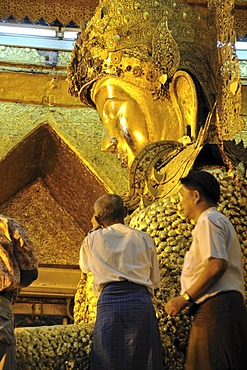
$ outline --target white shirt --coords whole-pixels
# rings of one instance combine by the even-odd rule
[[[215,207],[211,207],[202,213],[198,219],[195,227],[192,232],[193,240],[190,248],[185,257],[181,277],[181,294],[182,294],[193,285],[206,266],[210,257],[218,258],[226,260],[228,263],[228,268],[218,282],[213,287],[208,290],[207,294],[200,298],[197,302],[200,303],[210,296],[217,294],[219,292],[232,290],[239,291],[245,298],[243,271],[241,257],[241,248],[234,228],[229,219],[219,212]]]
[[[103,229],[99,229],[90,233],[84,240],[81,247],[79,264],[82,272],[86,273],[91,271],[94,277],[94,292],[99,295],[105,284],[112,282],[125,280],[146,286],[153,296],[153,290],[158,287],[160,280],[160,276],[159,267],[157,259],[156,249],[150,236],[146,233],[132,228],[126,225],[118,223]]]

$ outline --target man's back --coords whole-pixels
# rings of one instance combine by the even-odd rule
[[[159,284],[160,279],[155,247],[151,238],[148,234],[120,223],[117,223],[106,228],[100,229],[89,234],[83,243],[81,254],[81,269],[86,272],[90,270],[94,275],[94,285],[96,292],[100,292],[103,286],[108,282],[126,280],[134,282],[138,284],[147,286],[151,293],[154,288]]]

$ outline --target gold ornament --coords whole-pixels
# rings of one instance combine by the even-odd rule
[[[131,0],[106,0],[101,1],[85,30],[79,36],[72,53],[72,57],[68,72],[69,88],[71,94],[76,96],[80,95],[80,99],[89,106],[95,107],[90,97],[90,88],[95,81],[106,75],[116,76],[126,81],[137,85],[151,92],[154,99],[162,98],[167,92],[167,82],[178,69],[187,71],[194,75],[201,85],[206,97],[209,107],[213,106],[216,92],[215,81],[215,75],[217,68],[217,64],[213,40],[215,40],[215,30],[200,13],[183,2],[167,0],[153,1],[139,0],[138,2]]]

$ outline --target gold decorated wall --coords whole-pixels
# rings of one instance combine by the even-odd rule
[[[127,170],[123,169],[115,156],[110,153],[101,152],[102,126],[96,111],[86,107],[77,99],[68,93],[67,67],[71,58],[70,52],[0,45],[0,212],[16,218],[24,224],[33,242],[39,259],[41,281],[31,286],[32,292],[24,292],[31,300],[27,300],[25,295],[21,296],[14,308],[16,313],[21,313],[34,317],[45,315],[59,315],[68,317],[68,298],[73,299],[80,274],[78,266],[79,249],[83,239],[91,227],[91,212],[95,199],[106,191],[124,194],[128,191],[129,180]],[[166,322],[163,307],[164,298],[178,288],[178,280],[174,274],[164,278],[168,260],[178,277],[183,254],[169,254],[180,236],[180,232],[173,233],[176,228],[183,230],[182,248],[190,245],[191,225],[187,225],[188,232],[184,234],[184,222],[178,223],[176,204],[166,204],[171,199],[162,199],[159,203],[149,207],[143,212],[132,215],[132,226],[142,228],[150,233],[159,247],[163,288],[156,303],[156,310],[163,329],[166,333],[162,332],[163,338],[172,359],[169,369],[183,369],[183,355],[188,327],[186,319]],[[91,342],[92,328],[71,326],[67,326],[55,335],[56,329],[47,335],[47,327],[19,333],[17,343],[19,347],[19,367],[24,369],[29,358],[42,364],[42,356],[48,348],[52,349],[45,361],[51,361],[50,368],[61,369],[60,361],[64,362],[68,352],[73,353],[78,350],[79,358],[83,357],[87,363]],[[99,1],[91,0],[0,0],[0,21],[21,22],[26,18],[32,23],[58,24],[63,27],[72,23],[76,26],[83,28],[92,15]],[[245,244],[241,221],[245,224],[244,204],[237,204],[242,201],[241,192],[245,191],[244,187],[239,185],[236,179],[227,174],[222,205],[234,220]],[[89,319],[94,312],[96,301],[84,280],[77,292],[77,308],[74,319],[79,322],[84,314],[84,307]],[[245,122],[245,128],[235,136],[247,146],[247,61],[240,61],[242,92],[241,115]],[[236,0],[236,32],[239,37],[247,36],[247,0]],[[207,0],[190,0],[187,2],[207,13]],[[74,285],[69,287],[69,268],[76,270]],[[230,198],[236,181],[239,188],[235,195],[235,202]],[[66,339],[63,330],[72,330],[72,338]],[[83,346],[76,348],[74,345],[76,336]],[[65,348],[62,359],[58,355],[58,348]],[[181,363],[181,367],[174,367],[172,361]],[[65,299],[58,304],[56,297]],[[35,352],[30,344],[31,335]],[[69,290],[69,294],[65,293],[64,287]],[[180,349],[176,348],[175,344],[179,343]],[[52,361],[58,361],[56,367]],[[37,364],[30,368],[39,368]],[[180,355],[181,360],[175,358]]]
[[[78,25],[85,24],[92,16],[96,7],[100,2],[97,0],[39,0],[35,2],[31,0],[0,0],[0,18],[5,19],[9,18],[11,16],[17,20],[21,20],[27,17],[34,22],[36,22],[42,18],[50,24],[56,20],[65,25],[72,21]],[[236,10],[237,26],[238,34],[242,35],[246,34],[246,21],[247,17],[246,12],[246,0],[235,0]],[[207,11],[207,0],[188,0],[187,3],[193,6],[198,7]]]
[[[67,69],[71,56],[71,52],[42,50],[32,48],[4,46],[0,44],[0,208],[0,212],[16,218],[23,223],[35,245],[40,265],[73,266],[78,268],[78,255],[81,242],[91,227],[90,221],[93,204],[96,198],[107,191],[123,194],[128,191],[128,172],[122,168],[115,156],[101,151],[102,126],[96,111],[86,107],[77,99],[68,93]],[[51,0],[0,0],[0,21],[21,22],[26,18],[35,24],[41,20],[50,25],[58,23],[64,27],[72,22],[75,26],[83,28],[94,12],[99,1]],[[237,140],[243,140],[247,146],[247,61],[241,61],[242,105],[241,115],[245,121],[245,128],[237,136]],[[238,36],[245,36],[247,32],[247,1],[236,1],[236,28]],[[188,2],[206,12],[208,4],[204,1],[197,0]]]
[[[8,0],[1,0],[0,3],[1,8],[0,17],[5,19],[11,16],[18,20],[24,19],[26,16],[30,19],[35,22],[43,18],[47,23],[51,23],[56,20],[60,22],[65,25],[72,21],[78,25],[87,20],[91,17],[95,9],[98,4],[98,0],[82,0],[78,1],[74,0],[41,0],[37,1],[27,0],[16,1]]]

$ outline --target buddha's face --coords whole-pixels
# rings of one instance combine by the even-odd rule
[[[91,93],[91,98],[95,105],[102,123],[103,127],[102,150],[111,152],[117,155],[123,166],[130,168],[133,161],[139,152],[147,146],[148,144],[163,140],[172,141],[177,141],[187,135],[187,126],[194,124],[196,110],[193,105],[194,100],[191,93],[186,95],[186,91],[184,82],[185,78],[184,73],[180,73],[179,76],[171,86],[168,96],[162,100],[153,100],[151,93],[142,88],[131,83],[127,83],[119,78],[108,76],[101,79],[94,83]],[[179,93],[187,96],[183,99],[178,99]],[[182,101],[182,109],[180,109],[179,102]],[[188,106],[188,115],[185,114]]]
[[[112,152],[117,155],[123,166],[131,167],[130,166],[135,157],[148,143],[148,133],[146,127],[146,117],[140,106],[134,98],[124,89],[112,82],[114,79],[106,79],[104,82],[96,83],[94,87],[92,97],[103,125],[102,150]]]

